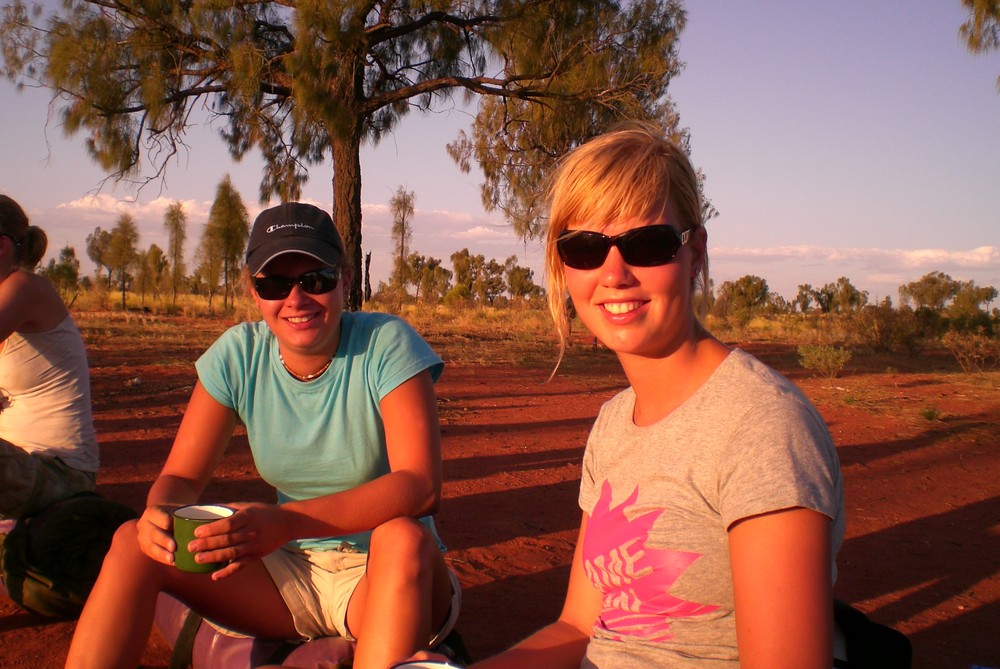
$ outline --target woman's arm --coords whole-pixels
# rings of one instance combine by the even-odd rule
[[[586,576],[582,559],[582,547],[589,516],[584,513],[572,562],[568,590],[562,611],[557,621],[537,631],[510,649],[501,654],[472,665],[476,669],[522,669],[526,667],[544,667],[548,669],[575,669],[579,667],[589,642],[594,624],[601,611],[601,595]]]
[[[829,669],[832,662],[833,613],[829,533],[831,520],[819,512],[803,508],[793,508],[747,518],[734,523],[729,532],[729,546],[735,598],[737,639],[741,668],[746,669]]]
[[[158,478],[151,488],[147,500],[148,505],[167,504],[183,505],[196,502],[221,459],[235,427],[236,415],[234,410],[219,403],[197,381],[167,460]]]
[[[172,536],[172,522],[170,511],[174,508],[197,501],[222,457],[234,429],[236,420],[235,411],[217,402],[198,382],[193,391],[166,463],[147,496],[147,507],[139,523],[140,544],[148,555],[164,563],[172,563],[175,548]]]
[[[438,508],[441,492],[441,452],[439,423],[432,381],[428,371],[422,371],[401,384],[381,400],[381,405],[390,473],[351,489],[312,499],[285,503],[281,509],[289,514],[290,538],[316,537],[346,534],[369,530],[395,517],[417,517],[434,513]]]
[[[191,550],[205,552],[208,561],[229,561],[228,565],[211,576],[217,580],[235,573],[243,565],[275,550],[292,539],[333,536],[369,530],[396,517],[416,517],[435,512],[440,499],[441,481],[440,437],[435,398],[430,373],[424,370],[403,383],[381,400],[381,406],[391,472],[351,489],[315,498],[276,505],[255,503],[231,505],[238,511],[232,516],[198,528]],[[196,499],[222,454],[225,440],[214,448],[193,447],[201,438],[195,426],[203,420],[213,421],[221,410],[232,411],[222,407],[201,390],[207,401],[198,403],[197,413],[193,414],[191,431],[183,430],[187,415],[178,436],[181,447],[172,452],[164,471],[150,495],[151,500],[190,501]],[[344,420],[340,415],[330,420]]]

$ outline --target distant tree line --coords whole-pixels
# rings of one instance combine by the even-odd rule
[[[178,295],[186,294],[206,297],[209,311],[213,311],[218,297],[223,311],[232,309],[250,228],[246,206],[227,175],[218,185],[207,224],[195,250],[193,271],[188,274],[184,259],[184,249],[187,238],[187,217],[180,202],[169,205],[163,223],[169,242],[165,251],[154,243],[144,250],[139,247],[139,233],[134,217],[124,212],[109,231],[99,226],[86,237],[86,253],[95,266],[95,277],[80,277],[80,263],[73,246],[65,246],[57,257],[38,270],[56,285],[67,304],[72,304],[82,291],[95,290],[119,295],[121,309],[128,308],[127,294],[138,295],[140,308],[147,307],[147,297],[159,303],[169,300],[166,311],[176,311]],[[519,265],[517,256],[511,256],[501,263],[463,249],[451,255],[452,270],[444,268],[442,260],[410,251],[415,195],[400,187],[390,202],[394,215],[394,268],[388,282],[381,284],[372,299],[384,309],[410,302],[499,305],[515,300],[525,304],[542,296],[543,290],[533,282],[533,270]]]
[[[392,308],[407,302],[414,302],[498,306],[500,302],[523,304],[535,302],[544,295],[544,290],[534,283],[534,271],[518,264],[518,257],[510,256],[502,264],[495,259],[487,260],[483,254],[472,255],[467,247],[450,255],[452,270],[445,269],[441,259],[430,257],[411,251],[412,225],[415,209],[415,194],[399,186],[390,200],[390,210],[392,214],[393,271],[388,281],[381,283],[373,299],[383,307]]]
[[[983,369],[987,361],[995,365],[1000,354],[1000,310],[992,305],[999,295],[996,287],[976,285],[974,281],[956,280],[944,272],[934,271],[898,287],[898,307],[889,296],[876,304],[869,303],[868,291],[859,291],[846,276],[817,288],[807,284],[799,285],[796,297],[790,302],[770,291],[765,280],[750,274],[733,281],[726,281],[708,297],[708,311],[716,323],[739,330],[745,328],[755,319],[777,320],[794,315],[811,321],[817,334],[823,326],[837,335],[825,334],[826,339],[839,339],[840,343],[865,346],[875,351],[899,350],[915,353],[934,343],[944,344],[967,369]],[[961,362],[970,358],[975,359],[974,363]]]
[[[95,278],[81,277],[75,249],[70,246],[63,247],[58,259],[53,259],[38,271],[50,279],[68,303],[72,303],[81,290],[93,289],[119,292],[121,309],[127,308],[127,293],[138,294],[141,307],[145,307],[147,295],[156,301],[168,294],[171,309],[176,309],[178,295],[184,293],[208,296],[209,311],[213,309],[215,296],[221,296],[224,310],[232,307],[249,228],[248,212],[228,174],[218,186],[207,224],[195,252],[194,274],[187,275],[184,258],[184,248],[187,237],[187,217],[180,203],[172,203],[165,212],[164,225],[169,240],[166,252],[154,243],[144,250],[139,248],[139,232],[134,218],[128,213],[121,214],[110,231],[98,226],[86,238],[86,253],[95,266]]]

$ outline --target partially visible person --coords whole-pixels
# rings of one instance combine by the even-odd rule
[[[308,204],[288,203],[263,211],[254,222],[246,253],[249,289],[263,320],[236,325],[224,333],[196,363],[198,378],[167,461],[149,493],[143,517],[120,528],[76,629],[66,665],[71,668],[134,668],[140,660],[151,630],[158,593],[169,593],[217,625],[259,638],[307,640],[328,635],[356,640],[355,669],[381,669],[419,649],[431,647],[449,633],[459,612],[459,584],[446,564],[432,518],[440,502],[442,484],[440,431],[433,385],[444,367],[440,358],[404,320],[386,314],[344,311],[345,287],[351,285],[342,242],[328,213]],[[236,514],[200,527],[188,546],[199,562],[226,563],[210,576],[176,569],[172,510],[199,501],[239,422],[243,423],[258,473],[277,490],[277,504],[230,502]]]
[[[21,206],[7,195],[0,195],[0,518],[15,519],[28,516],[77,493],[94,491],[99,462],[99,450],[92,418],[89,369],[83,339],[56,290],[48,280],[33,271],[45,254],[48,238],[40,228],[31,224]]]
[[[565,295],[567,290],[579,317],[602,344],[616,353],[631,386],[604,404],[587,442],[579,501],[583,513],[564,606],[559,619],[502,654],[473,665],[482,669],[559,668],[644,669],[652,666],[685,669],[829,669],[833,663],[835,557],[844,535],[843,486],[838,457],[825,423],[806,397],[789,381],[747,353],[720,343],[700,323],[695,310],[695,288],[707,286],[707,241],[696,174],[683,150],[652,127],[643,125],[611,132],[584,144],[565,158],[552,185],[546,255],[550,306],[564,347],[568,328]]]

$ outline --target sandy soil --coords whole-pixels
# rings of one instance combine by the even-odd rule
[[[836,594],[880,621],[902,630],[913,640],[916,668],[1000,667],[1000,559],[1000,373],[964,375],[947,355],[930,352],[917,357],[856,355],[841,377],[831,382],[800,369],[792,346],[751,342],[730,342],[752,352],[797,382],[820,408],[837,442],[845,476],[848,531],[840,557]],[[579,516],[576,500],[583,444],[600,405],[624,385],[613,355],[592,349],[581,339],[551,383],[545,383],[553,360],[550,343],[522,343],[488,331],[460,337],[430,333],[426,336],[449,364],[437,388],[443,430],[446,484],[438,525],[464,589],[464,609],[458,626],[474,658],[503,649],[559,614]],[[98,487],[103,495],[140,509],[149,485],[164,460],[194,380],[192,360],[227,324],[220,320],[101,319],[82,316],[93,368],[94,402],[104,461]],[[0,595],[0,669],[62,667],[74,624],[45,620],[22,611]],[[271,499],[271,491],[258,480],[243,437],[236,437],[205,498],[215,500]],[[143,665],[165,669],[170,655],[165,643],[153,635]]]

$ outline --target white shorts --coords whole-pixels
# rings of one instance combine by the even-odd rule
[[[296,549],[283,548],[266,556],[262,560],[291,614],[296,629],[303,638],[310,639],[327,636],[339,636],[355,641],[346,624],[347,608],[354,591],[366,571],[368,554],[364,552],[351,552],[338,550],[318,551],[304,551]],[[456,575],[448,569],[452,585],[452,600],[449,614],[446,620],[427,646],[431,648],[442,642],[455,626],[461,607],[461,590]]]

